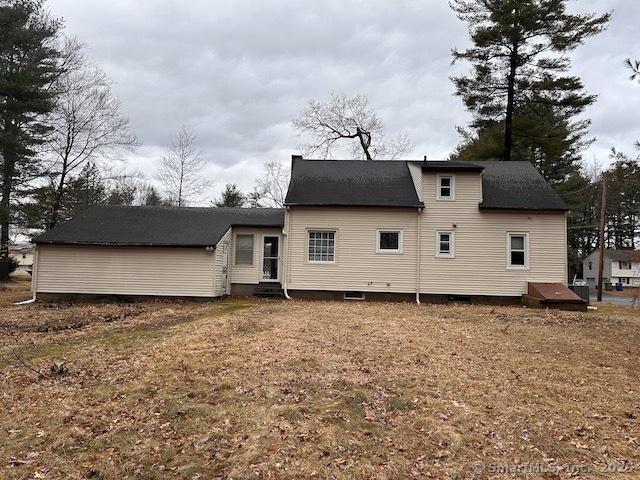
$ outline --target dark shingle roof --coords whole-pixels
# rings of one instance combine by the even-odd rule
[[[83,213],[35,238],[33,243],[53,243],[99,245],[145,245],[195,247],[212,246],[216,245],[231,226],[282,227],[284,222],[284,209],[215,208],[139,207],[100,206]]]
[[[291,180],[284,205],[331,206],[378,206],[401,207],[417,207],[422,205],[416,193],[407,162],[401,161],[318,160],[309,160],[293,158]]]
[[[445,171],[478,172],[482,171],[484,167],[479,165],[476,163],[461,161],[430,161],[428,160],[419,162],[419,164],[424,172],[435,171]],[[413,162],[417,164],[418,162]]]
[[[605,254],[610,260],[617,261],[640,262],[640,250],[624,249],[620,250],[612,249],[606,249]]]
[[[568,210],[567,205],[538,172],[534,166],[528,161],[479,161],[473,163],[484,167],[483,174],[483,200],[479,208],[488,209],[513,209],[536,210]]]

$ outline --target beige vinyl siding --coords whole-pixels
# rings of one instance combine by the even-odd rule
[[[566,282],[566,219],[564,213],[543,213],[520,211],[500,211],[478,210],[478,204],[482,195],[480,175],[455,173],[455,201],[437,201],[436,174],[425,174],[423,178],[423,198],[426,205],[421,222],[422,226],[421,245],[421,293],[473,295],[520,295],[526,292],[527,282]],[[529,268],[525,270],[507,270],[507,236],[508,232],[529,234]],[[455,235],[455,258],[436,258],[436,231],[453,231]]]
[[[234,227],[232,230],[230,256],[229,263],[230,267],[230,282],[242,284],[256,284],[260,282],[261,274],[262,237],[265,235],[280,235],[283,229],[277,228],[262,228]],[[235,239],[237,234],[249,234],[254,236],[253,260],[251,265],[235,265]],[[282,239],[280,245],[280,255],[282,258],[283,252]]]
[[[338,208],[294,207],[287,211],[288,246],[287,255],[287,288],[294,290],[327,290],[393,292],[400,293],[415,292],[415,270],[417,227],[416,208]],[[308,258],[308,230],[336,230],[336,263],[309,263]],[[399,229],[403,231],[403,254],[376,253],[377,229]]]
[[[215,255],[204,248],[126,247],[50,245],[41,245],[38,249],[36,281],[37,293],[52,293],[109,294],[208,297],[213,296]]]
[[[230,278],[225,283],[224,260],[224,256],[228,255],[229,262],[226,275],[228,277],[230,273],[230,251],[232,235],[232,229],[229,229],[215,247],[215,273],[214,296],[220,296],[230,294]]]

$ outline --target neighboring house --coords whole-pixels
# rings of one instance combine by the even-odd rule
[[[14,259],[18,263],[18,267],[15,272],[15,274],[21,274],[25,275],[28,274],[28,269],[33,265],[34,255],[34,246],[31,244],[14,244],[9,246],[9,253],[10,257]]]
[[[33,289],[38,294],[107,294],[215,297],[227,294],[248,295],[270,285],[293,297],[415,299],[445,301],[451,298],[519,300],[527,291],[528,282],[567,283],[566,205],[529,162],[358,161],[307,160],[293,156],[291,181],[284,209],[132,207],[99,207],[36,238],[37,250]]]
[[[627,250],[605,249],[604,258],[603,280],[613,283],[620,283],[624,286],[640,287],[640,250]],[[591,288],[596,288],[597,286],[599,267],[599,250],[596,250],[586,257],[583,263],[583,277]]]

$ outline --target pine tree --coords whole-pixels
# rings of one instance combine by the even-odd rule
[[[463,51],[453,50],[454,61],[465,60],[472,64],[472,73],[453,78],[457,95],[462,97],[466,106],[474,115],[471,127],[478,133],[502,123],[502,146],[500,158],[510,161],[514,156],[514,146],[521,144],[528,130],[520,123],[538,108],[551,109],[556,117],[572,125],[571,119],[595,101],[595,96],[586,94],[580,78],[566,74],[571,64],[568,54],[587,39],[605,29],[611,14],[571,14],[566,11],[567,0],[452,0],[451,7],[459,18],[468,23],[473,46]]]
[[[55,47],[60,22],[47,16],[41,0],[0,0],[0,182],[0,279],[8,278],[8,248],[10,223],[15,216],[13,205],[17,185],[28,180],[35,175],[37,168],[34,158],[37,145],[41,143],[48,129],[42,118],[54,108],[55,92],[50,87],[61,72],[61,52]]]
[[[241,207],[246,203],[246,198],[244,194],[238,189],[237,185],[233,184],[226,184],[225,189],[222,193],[220,199],[214,202],[214,206],[219,207]]]

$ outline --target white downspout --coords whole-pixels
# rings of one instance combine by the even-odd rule
[[[417,223],[417,245],[416,249],[417,253],[416,266],[416,303],[420,305],[420,257],[421,235],[421,220],[422,208],[418,208]]]
[[[289,218],[290,212],[287,206],[285,213],[285,223],[283,231],[284,238],[284,242],[283,269],[283,291],[285,299],[289,300],[293,299],[288,295],[287,285],[288,271],[289,261],[288,263],[289,249],[289,242],[288,238],[289,224]]]
[[[31,299],[15,303],[15,305],[24,305],[33,303],[36,301],[37,293],[37,278],[38,256],[38,247],[36,246],[34,250],[34,260],[32,268],[32,289],[33,295]]]

